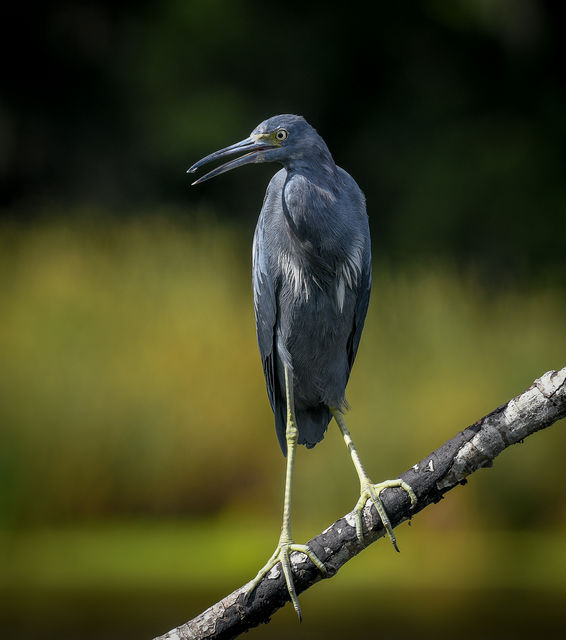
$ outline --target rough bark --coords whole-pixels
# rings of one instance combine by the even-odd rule
[[[406,491],[395,488],[385,490],[382,494],[384,505],[394,527],[442,498],[443,494],[459,484],[465,484],[467,476],[480,468],[492,465],[494,458],[511,445],[523,441],[526,437],[566,416],[566,367],[558,371],[549,371],[536,381],[524,392],[465,429],[400,476],[415,491],[418,501],[412,510]],[[244,585],[190,621],[154,640],[217,640],[233,638],[250,628],[269,621],[270,617],[289,600],[280,565],[276,565],[254,592],[247,603],[243,603]],[[364,548],[385,534],[374,507],[368,501],[363,514],[365,541],[362,545],[356,537],[354,517],[351,512],[335,522],[323,532],[308,542],[309,546],[327,567],[329,577]],[[320,574],[304,554],[294,553],[291,559],[295,585],[299,594],[321,579]]]

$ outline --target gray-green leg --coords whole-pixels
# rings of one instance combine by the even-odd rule
[[[298,617],[301,621],[301,611],[292,576],[290,557],[292,552],[296,551],[306,554],[323,575],[327,575],[324,565],[312,551],[307,546],[294,543],[291,535],[290,520],[290,513],[292,490],[292,479],[298,436],[298,432],[294,412],[293,384],[289,370],[285,365],[285,376],[287,403],[287,421],[286,430],[287,452],[286,477],[282,528],[278,546],[266,565],[260,570],[255,578],[248,584],[245,595],[246,601],[266,574],[280,561],[289,594]]]
[[[396,540],[391,523],[379,495],[385,488],[399,487],[405,490],[410,498],[412,507],[416,504],[417,499],[411,487],[400,479],[389,480],[376,484],[372,483],[364,468],[345,422],[343,414],[339,409],[331,408],[331,412],[337,423],[349,450],[360,481],[360,498],[355,506],[356,522],[356,533],[359,540],[363,543],[362,513],[367,500],[371,500],[375,507],[386,531],[394,547],[398,551]]]

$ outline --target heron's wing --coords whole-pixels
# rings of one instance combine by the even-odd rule
[[[371,252],[369,246],[369,235],[368,238],[368,246],[365,252],[359,281],[358,294],[354,311],[352,331],[349,337],[347,345],[348,357],[348,377],[351,371],[357,352],[365,320],[369,302],[371,286]]]
[[[260,216],[255,232],[253,246],[253,258],[252,275],[254,302],[254,306],[258,344],[263,366],[269,400],[273,410],[275,411],[276,398],[274,338],[276,319],[276,307],[275,286],[269,269],[265,247],[264,232],[264,217]]]

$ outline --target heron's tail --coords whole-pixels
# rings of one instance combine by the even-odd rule
[[[319,406],[307,409],[301,409],[296,411],[296,417],[299,434],[298,444],[304,444],[308,448],[312,448],[322,440],[326,431],[331,418],[330,410],[326,405],[320,404]],[[279,405],[275,414],[275,424],[278,438],[284,457],[287,453],[286,430],[286,407]]]

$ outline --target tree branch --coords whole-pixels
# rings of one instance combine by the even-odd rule
[[[381,495],[392,525],[396,526],[431,504],[439,501],[445,493],[459,484],[465,484],[467,476],[480,468],[492,465],[494,460],[504,449],[566,416],[566,367],[558,371],[549,371],[536,381],[525,391],[464,430],[400,476],[416,493],[418,501],[412,510],[406,492],[397,488],[387,489]],[[285,581],[280,570],[280,565],[276,565],[252,594],[247,604],[243,602],[244,585],[193,619],[155,640],[226,640],[262,623],[268,622],[270,617],[289,600]],[[354,515],[350,513],[341,518],[320,534],[307,543],[327,567],[328,577],[332,577],[338,569],[367,546],[385,534],[373,505],[368,501],[363,514],[365,541],[362,545],[356,537]],[[321,579],[319,572],[304,554],[295,552],[291,559],[296,589],[299,594]]]

